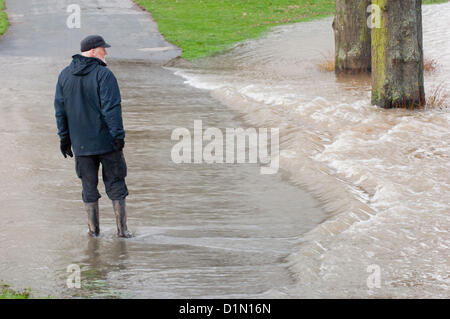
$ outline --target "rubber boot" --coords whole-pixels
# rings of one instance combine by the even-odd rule
[[[127,227],[127,223],[126,204],[125,199],[121,200],[113,200],[113,206],[116,218],[117,229],[118,233],[117,233],[119,237],[128,238],[132,237],[132,233],[128,231]]]
[[[87,212],[88,218],[88,225],[89,229],[88,233],[89,235],[94,237],[98,237],[100,233],[99,222],[99,208],[98,201],[90,203],[85,203],[85,207]]]

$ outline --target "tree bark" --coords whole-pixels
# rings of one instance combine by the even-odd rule
[[[357,73],[370,73],[371,69],[371,31],[367,23],[367,9],[373,0],[336,0],[335,14],[335,18],[333,22],[333,26],[335,37],[335,74],[348,73],[352,74]]]
[[[380,27],[372,29],[372,103],[385,108],[401,107],[412,108],[424,106],[425,100],[423,70],[422,11],[422,0],[373,0],[373,4],[377,5],[381,8]]]

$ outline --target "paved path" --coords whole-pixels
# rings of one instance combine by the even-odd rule
[[[0,41],[0,54],[5,55],[34,56],[70,56],[79,52],[79,42],[86,36],[90,34],[100,34],[113,46],[109,51],[109,58],[128,59],[141,59],[160,64],[167,62],[180,55],[181,50],[167,42],[158,31],[157,24],[150,18],[150,14],[142,9],[130,0],[7,0],[7,13],[11,22],[11,26]],[[71,13],[66,11],[71,4],[78,4],[81,10],[81,28],[68,28],[66,22]]]

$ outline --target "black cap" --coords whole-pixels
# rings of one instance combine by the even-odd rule
[[[81,46],[81,52],[90,51],[88,50],[94,49],[98,47],[108,48],[111,47],[110,45],[105,42],[103,38],[99,35],[90,35],[83,39],[80,44]]]

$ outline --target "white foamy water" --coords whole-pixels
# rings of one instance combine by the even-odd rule
[[[212,95],[240,114],[250,127],[280,127],[280,168],[289,173],[292,182],[308,190],[321,202],[329,217],[316,228],[298,239],[298,248],[287,257],[292,273],[297,280],[295,288],[268,292],[268,296],[321,297],[450,297],[450,237],[448,231],[450,227],[450,113],[447,105],[441,109],[417,111],[401,110],[384,110],[370,104],[370,79],[366,77],[348,77],[336,78],[334,74],[320,71],[317,65],[335,50],[330,18],[317,21],[277,27],[261,39],[242,42],[224,54],[199,61],[191,68],[173,69],[194,87],[211,90]],[[448,91],[450,66],[450,4],[424,6],[424,49],[426,58],[437,60],[438,70],[425,75],[426,92],[429,96],[439,84]],[[380,270],[380,287],[368,287],[367,282],[372,280],[371,264]]]

